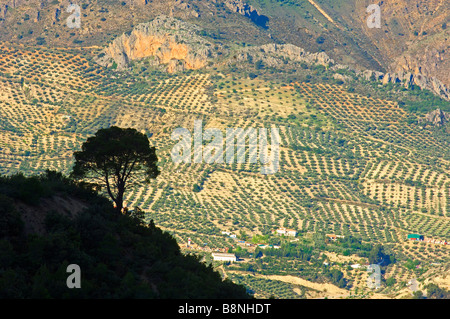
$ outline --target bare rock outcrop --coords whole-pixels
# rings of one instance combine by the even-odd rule
[[[178,17],[180,17],[183,19],[196,18],[200,17],[200,14],[198,8],[192,4],[187,3],[183,0],[176,0],[173,2],[172,13],[172,14],[176,13]]]
[[[260,26],[260,27],[267,28],[267,23],[269,22],[269,18],[266,16],[259,13],[257,9],[241,0],[226,0],[224,3],[227,8],[234,12],[236,12],[249,18],[256,24]]]
[[[214,45],[198,35],[200,28],[192,24],[170,17],[162,15],[147,23],[140,24],[136,27],[128,34],[124,34],[113,41],[96,59],[99,64],[109,67],[116,63],[118,70],[126,69],[129,65],[131,61],[152,57],[148,61],[154,65],[167,65],[167,71],[172,72],[181,71],[187,69],[198,69],[207,65],[208,59],[216,57],[218,50],[211,49]]]
[[[299,47],[292,44],[267,44],[255,47],[248,47],[241,50],[232,57],[228,62],[228,64],[237,62],[261,60],[267,67],[276,67],[283,63],[286,59],[292,62],[304,62],[310,64],[318,64],[326,66],[334,64],[334,62],[325,52],[315,53],[310,53]]]
[[[438,79],[434,77],[429,77],[422,75],[424,74],[416,73],[415,74],[408,72],[388,73],[384,73],[377,71],[370,70],[366,70],[361,72],[357,72],[358,75],[363,77],[366,80],[374,80],[379,81],[383,84],[393,83],[402,84],[406,87],[410,87],[414,85],[418,86],[422,89],[427,89],[431,91],[437,95],[447,100],[450,100],[450,91],[448,87],[446,87],[444,83]]]
[[[446,41],[434,41],[430,46],[422,48],[413,53],[406,53],[398,58],[390,65],[390,69],[397,73],[401,72],[417,74],[422,74],[428,77],[432,76],[440,79],[444,84],[449,85],[450,83],[450,72],[448,72],[450,65],[449,58],[450,60],[450,55]]]
[[[446,123],[450,122],[450,113],[445,112],[440,109],[436,109],[436,110],[430,112],[425,115],[426,116],[418,121],[421,123],[429,123],[435,126],[436,126],[440,127],[445,125]]]

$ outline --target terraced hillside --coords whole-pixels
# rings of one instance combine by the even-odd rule
[[[398,279],[395,288],[386,288],[385,293],[395,298],[404,293],[402,282],[414,275],[422,277],[423,281],[444,280],[449,271],[449,246],[429,243],[413,244],[405,240],[408,233],[418,233],[431,238],[450,241],[450,141],[447,127],[424,126],[416,121],[422,114],[412,114],[398,98],[383,98],[378,96],[399,97],[407,101],[416,99],[415,95],[399,85],[380,88],[378,82],[365,82],[367,90],[354,89],[350,80],[341,81],[333,76],[340,73],[328,65],[290,61],[274,66],[250,59],[233,63],[223,59],[206,68],[169,74],[138,60],[131,69],[121,72],[98,65],[93,60],[102,48],[61,49],[19,45],[3,42],[0,47],[0,172],[4,174],[41,172],[48,169],[69,173],[73,160],[72,155],[86,139],[100,128],[111,126],[132,127],[146,133],[158,152],[162,174],[148,186],[136,181],[136,187],[125,194],[128,207],[140,206],[155,223],[173,234],[184,248],[189,237],[201,253],[206,248],[227,250],[237,242],[221,233],[225,231],[237,234],[242,239],[258,235],[270,236],[271,232],[280,227],[296,229],[307,242],[316,234],[330,233],[355,238],[368,245],[380,244],[397,257],[397,263],[386,269],[386,275]],[[174,143],[170,136],[176,128],[183,127],[193,132],[194,120],[202,119],[204,128],[218,128],[225,134],[225,128],[278,128],[281,136],[279,172],[272,175],[261,175],[259,163],[208,164],[204,163],[174,164],[170,155]],[[354,285],[346,288],[349,294],[369,291],[365,285],[366,272],[348,270],[342,261],[343,251],[338,249],[339,261],[336,265]],[[299,269],[311,269],[311,263],[290,259],[277,273],[255,263],[256,275],[303,275]],[[286,282],[275,284],[283,290],[274,294],[279,297],[322,295],[314,288]],[[268,278],[247,279],[248,267],[234,269],[224,265],[223,272],[238,281],[257,281],[259,286]],[[422,268],[418,274],[406,267],[408,259],[419,262]],[[352,251],[351,256],[358,260],[356,252]],[[244,265],[252,265],[255,261],[250,260]]]

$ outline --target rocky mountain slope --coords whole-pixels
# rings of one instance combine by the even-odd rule
[[[213,50],[213,46],[211,42],[198,35],[200,28],[193,24],[183,22],[183,21],[165,16],[159,16],[148,23],[139,24],[130,34],[124,34],[113,41],[99,56],[97,60],[99,64],[109,67],[116,63],[117,69],[122,70],[127,67],[131,61],[144,58],[153,57],[150,64],[155,65],[167,64],[167,71],[171,73],[177,71],[182,71],[186,69],[198,69],[206,65],[208,58],[212,58],[217,57],[219,51],[217,47]]]
[[[447,123],[450,122],[450,113],[438,109],[433,111],[426,114],[423,119],[420,119],[420,122],[433,125],[438,126],[438,127],[443,126]]]
[[[284,2],[256,0],[213,0],[209,1],[187,0],[168,1],[129,0],[121,2],[111,1],[84,1],[80,7],[81,28],[67,28],[67,20],[74,12],[67,12],[70,1],[28,0],[1,0],[0,5],[0,25],[2,29],[0,40],[61,47],[80,46],[98,46],[102,47],[125,32],[131,32],[136,25],[148,22],[160,15],[176,17],[201,27],[208,36],[226,45],[241,42],[254,45],[273,43],[281,44],[291,43],[311,52],[324,52],[339,63],[360,69],[369,69],[384,73],[413,74],[416,80],[422,75],[436,78],[446,85],[450,85],[449,44],[449,18],[450,2],[443,0],[422,1],[416,0],[383,1],[379,3],[381,12],[381,28],[368,28],[366,21],[370,14],[366,10],[371,1],[349,1],[313,0],[293,2]],[[183,58],[180,65],[172,65],[170,69],[194,68],[203,63],[201,58],[189,62]],[[159,59],[169,59],[172,53],[160,53]],[[162,44],[162,51],[169,52],[163,48],[171,46],[172,39]],[[125,60],[116,56],[119,69]],[[127,52],[133,55],[139,52]]]
[[[344,69],[353,70],[361,79],[379,81],[384,85],[390,83],[403,85],[407,88],[415,86],[429,90],[438,96],[448,100],[450,96],[450,91],[444,83],[435,77],[427,77],[420,73],[414,73],[401,71],[397,73],[384,73],[379,71],[369,70],[361,71],[348,66],[337,63],[324,52],[312,53],[302,48],[292,44],[267,44],[233,49],[205,36],[205,31],[195,24],[183,21],[179,19],[162,15],[147,23],[140,24],[131,31],[123,34],[112,41],[107,47],[102,50],[95,60],[101,65],[123,70],[131,66],[133,61],[145,59],[150,66],[161,66],[170,73],[187,70],[195,70],[209,66],[213,67],[233,63],[259,61],[268,67],[276,67],[281,64],[290,62],[297,63],[301,62],[318,65],[330,66],[336,71]],[[335,77],[345,80],[341,75]]]
[[[323,49],[334,59],[342,63],[390,73],[409,73],[435,77],[448,86],[450,84],[449,33],[447,26],[450,22],[450,2],[443,0],[422,1],[418,0],[379,1],[381,28],[369,28],[367,20],[372,12],[367,12],[368,6],[374,2],[369,0],[359,1],[309,0],[296,4],[291,4],[296,23],[300,24],[298,31],[311,34],[311,40],[316,40],[320,36],[324,37],[324,42],[318,46],[319,50]],[[249,0],[253,5],[261,7],[261,12],[272,17],[272,21],[280,21],[288,15],[285,10],[281,10],[271,1]],[[292,34],[292,39],[285,33],[288,41],[297,44],[296,36]],[[304,41],[307,49],[314,47],[311,41]],[[269,30],[278,28],[275,23],[270,23]],[[313,28],[315,18],[320,28]]]

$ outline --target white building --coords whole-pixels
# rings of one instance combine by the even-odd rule
[[[295,230],[291,229],[287,229],[283,227],[278,229],[277,228],[276,232],[278,235],[282,235],[295,237],[297,233]]]
[[[225,261],[236,262],[236,258],[235,254],[225,253],[212,253],[213,260],[216,261]]]

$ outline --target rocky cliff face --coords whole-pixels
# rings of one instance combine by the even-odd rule
[[[167,72],[174,72],[189,69],[198,69],[203,67],[207,64],[208,59],[216,57],[219,51],[216,45],[216,49],[212,49],[213,45],[198,34],[200,30],[197,26],[166,16],[160,16],[148,23],[144,23],[139,25],[128,34],[124,34],[113,41],[103,52],[97,59],[98,63],[105,66],[112,66],[115,62],[117,65],[117,69],[122,70],[129,66],[130,61],[152,57],[151,63],[154,65],[167,65]]]
[[[390,65],[390,69],[396,72],[411,72],[415,74],[422,74],[428,76],[438,77],[445,84],[450,85],[450,54],[448,50],[449,44],[444,42],[439,44],[435,43],[431,48],[425,48],[416,54],[410,53],[404,54],[398,58]]]
[[[269,18],[266,16],[259,13],[257,9],[250,5],[249,5],[241,0],[225,0],[224,5],[229,9],[234,12],[236,12],[249,18],[256,24],[261,27],[266,28],[267,28],[267,23],[269,22]]]
[[[81,29],[66,33],[66,20],[70,14],[65,10],[72,0],[0,0],[0,40],[36,45],[36,38],[44,38],[48,46],[64,47],[81,46],[103,46],[112,35],[116,36],[140,23],[149,21],[162,14],[198,24],[222,39],[224,45],[232,43],[236,40],[254,45],[269,43],[291,43],[313,52],[324,51],[336,61],[360,69],[365,68],[397,74],[410,73],[420,81],[419,74],[429,78],[434,77],[450,87],[450,33],[450,0],[411,0],[377,1],[381,9],[381,29],[368,28],[366,22],[368,17],[367,6],[375,2],[368,0],[356,0],[340,1],[338,6],[334,1],[315,1],[316,7],[307,1],[223,0],[135,0],[117,1],[101,1],[85,0],[79,3],[82,8]],[[193,67],[185,63],[186,59],[168,62],[176,68]],[[338,28],[323,23],[324,13],[332,18]],[[113,57],[123,66],[131,56]],[[179,42],[170,40],[170,45],[161,45],[165,51]],[[316,42],[320,35],[326,41]],[[249,22],[243,20],[239,15],[248,17]],[[440,86],[437,82],[431,85]]]
[[[216,63],[218,55],[222,53],[219,47],[209,42],[199,35],[201,30],[198,26],[167,16],[160,16],[150,22],[138,25],[131,33],[123,35],[113,41],[103,52],[97,60],[99,64],[110,67],[115,63],[119,70],[127,69],[131,61],[153,57],[149,62],[153,65],[164,65],[167,71],[171,73],[191,69],[199,69],[205,67],[209,61]],[[277,67],[287,59],[293,62],[302,62],[327,66],[332,66],[333,69],[348,68],[347,66],[337,64],[325,52],[315,53],[308,52],[302,48],[291,44],[276,44],[272,43],[260,46],[247,47],[235,52],[232,57],[219,63],[231,64],[237,62],[256,61],[261,60],[267,67]],[[406,87],[417,86],[423,89],[428,89],[444,99],[450,100],[450,90],[442,81],[434,77],[423,76],[418,68],[415,73],[402,71],[386,73],[371,70],[357,71],[357,75],[367,80],[375,80],[385,84],[391,83],[402,84]]]
[[[408,72],[388,73],[384,73],[376,71],[370,70],[366,70],[358,73],[358,75],[362,76],[365,80],[378,80],[384,84],[393,83],[402,84],[407,88],[415,85],[423,89],[427,89],[433,92],[437,95],[447,100],[450,100],[450,90],[443,82],[438,79],[434,77],[428,77],[423,75],[419,73],[415,74]]]
[[[450,53],[448,49],[450,44],[450,28],[445,26],[449,23],[450,1],[446,0],[397,0],[395,1],[379,1],[382,25],[381,29],[367,28],[366,21],[368,14],[364,13],[371,1],[355,1],[354,11],[347,13],[356,19],[362,31],[367,38],[378,50],[378,58],[390,73],[411,73],[417,78],[421,75],[428,78],[435,77],[447,86],[450,86]]]
[[[156,66],[164,66],[167,71],[171,73],[191,69],[199,69],[205,67],[210,61],[212,65],[228,64],[251,61],[255,62],[259,60],[267,67],[276,67],[283,64],[287,61],[291,63],[299,63],[318,64],[328,66],[336,64],[325,52],[312,53],[292,44],[269,44],[242,48],[234,52],[230,58],[218,59],[219,56],[225,56],[228,51],[219,45],[210,43],[205,37],[199,35],[201,29],[194,25],[166,16],[160,16],[150,22],[139,25],[128,34],[124,34],[116,39],[102,51],[96,59],[97,63],[110,68],[115,62],[118,70],[123,70],[129,67],[132,61],[148,58],[150,64]]]
[[[335,63],[325,52],[315,53],[310,53],[299,47],[291,44],[267,44],[256,47],[250,47],[242,49],[227,62],[229,63],[252,60],[253,61],[261,60],[266,66],[272,67],[276,67],[283,63],[283,59],[288,59],[294,62],[304,62],[310,64],[318,64],[328,66]]]
[[[440,127],[445,125],[446,123],[450,122],[450,113],[445,112],[439,109],[437,109],[433,111],[426,114],[424,118],[419,120],[420,123],[431,123],[432,125]]]

